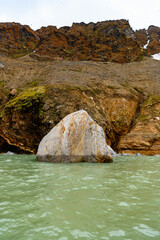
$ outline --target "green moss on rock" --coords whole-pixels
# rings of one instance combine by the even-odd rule
[[[24,108],[28,108],[32,106],[34,101],[34,105],[36,101],[38,103],[41,97],[42,99],[45,95],[45,88],[43,86],[39,86],[39,87],[30,88],[25,90],[21,93],[15,98],[9,101],[6,106],[5,109],[8,108],[14,108],[14,110],[20,110]]]
[[[154,105],[160,103],[160,95],[151,96],[153,95],[149,96],[148,98],[144,103],[144,107],[146,107]]]
[[[142,122],[147,121],[149,121],[152,117],[152,115],[151,114],[148,114],[144,115],[140,115],[138,119],[138,121]]]
[[[154,95],[156,96],[151,95],[147,98],[148,99],[144,101],[141,108],[141,113],[138,118],[138,120],[142,122],[146,121],[146,122],[153,118],[158,117],[160,116],[160,110],[157,108],[160,103],[160,95]]]

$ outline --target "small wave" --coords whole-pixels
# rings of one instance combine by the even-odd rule
[[[152,237],[160,236],[160,232],[156,230],[155,230],[148,226],[144,224],[141,224],[138,226],[132,228],[142,233],[147,236]]]
[[[128,203],[124,202],[120,202],[119,205],[120,206],[129,207],[130,205]]]
[[[121,230],[116,230],[118,231],[113,231],[109,232],[109,236],[112,237],[116,236],[115,237],[125,236],[125,231]]]
[[[71,232],[72,236],[76,238],[85,238],[90,239],[92,236],[92,238],[96,236],[86,231],[81,231],[77,229],[72,231]]]

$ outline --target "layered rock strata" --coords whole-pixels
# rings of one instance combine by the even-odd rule
[[[139,115],[135,122],[133,127],[130,132],[125,135],[119,142],[118,145],[118,149],[120,153],[125,153],[134,154],[138,152],[139,153],[149,155],[156,155],[160,154],[160,95],[156,96],[150,96],[147,100],[143,102]]]
[[[52,26],[41,29],[35,32],[27,26],[23,26],[15,23],[6,23],[0,24],[0,45],[1,49],[0,60],[0,152],[5,152],[8,150],[16,152],[36,153],[39,142],[51,129],[67,115],[80,109],[85,109],[89,114],[105,131],[107,144],[119,152],[126,153],[160,154],[159,143],[159,121],[160,115],[159,111],[160,77],[160,62],[147,57],[141,58],[140,52],[146,55],[155,54],[159,49],[159,27],[150,26],[148,30],[142,30],[135,32],[131,29],[127,21],[123,20],[116,21],[107,21],[98,23],[83,24],[73,24],[72,27],[66,27],[58,29]],[[154,48],[150,48],[152,40],[156,39],[156,44],[152,44]],[[95,61],[77,61],[79,60],[97,60]],[[136,62],[139,57],[142,61]],[[37,61],[38,59],[46,61]],[[114,62],[124,63],[118,64]]]
[[[105,132],[107,143],[116,147],[119,137],[120,136],[126,134],[129,130],[139,102],[139,93],[130,94],[127,90],[123,96],[114,89],[110,93],[110,89],[82,87],[63,85],[57,85],[55,86],[41,86],[27,89],[23,91],[17,96],[7,102],[1,112],[0,125],[0,136],[7,141],[7,143],[20,149],[25,152],[36,152],[38,145],[43,136],[61,120],[68,114],[83,108],[95,119],[98,124],[102,126]]]

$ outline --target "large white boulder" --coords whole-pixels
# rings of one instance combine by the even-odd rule
[[[42,139],[39,145],[36,157],[37,161],[61,162],[92,162],[96,163],[105,162],[112,162],[112,156],[114,152],[106,143],[105,138],[105,134],[102,128],[89,116],[87,112],[83,110],[79,110],[79,111],[72,113],[68,115],[62,120]]]

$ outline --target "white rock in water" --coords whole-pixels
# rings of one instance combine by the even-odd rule
[[[9,151],[5,154],[10,155],[14,155],[14,153],[10,151]]]
[[[105,162],[112,162],[112,157],[114,152],[106,143],[105,138],[105,134],[102,128],[90,117],[86,111],[81,110],[76,112],[75,112],[68,115],[55,126],[41,141],[39,145],[36,158],[38,161],[61,162]]]

